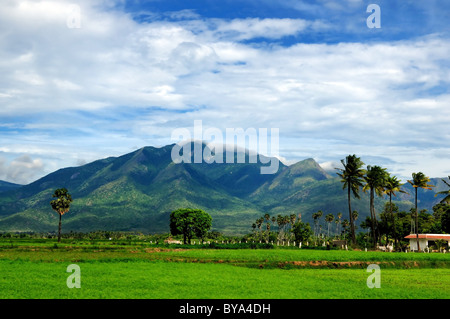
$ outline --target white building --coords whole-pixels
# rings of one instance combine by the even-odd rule
[[[418,234],[419,240],[419,246],[421,251],[422,251],[429,246],[429,242],[432,241],[443,240],[447,242],[447,246],[450,246],[450,234]],[[412,251],[416,251],[418,250],[417,245],[417,239],[416,234],[411,234],[405,237],[405,238],[410,240],[410,250]]]

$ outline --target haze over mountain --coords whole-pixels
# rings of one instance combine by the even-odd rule
[[[49,203],[56,188],[66,187],[74,199],[69,212],[63,216],[63,232],[74,231],[114,230],[118,231],[167,232],[169,228],[169,216],[171,211],[183,207],[200,208],[212,215],[213,229],[229,234],[242,234],[250,232],[252,223],[263,214],[301,214],[303,221],[312,222],[312,213],[322,209],[325,214],[343,212],[343,219],[348,218],[347,196],[337,175],[325,172],[314,159],[306,159],[288,167],[280,162],[277,174],[261,174],[262,162],[249,163],[247,152],[245,163],[236,163],[238,153],[234,153],[235,163],[186,163],[175,164],[171,159],[172,144],[161,148],[145,147],[124,156],[101,159],[85,165],[60,169],[30,184],[23,186],[0,182],[0,231],[54,231],[58,220]],[[434,197],[435,191],[420,191],[420,209],[429,209],[441,199]],[[362,200],[353,200],[353,208],[359,212],[358,223],[368,215],[368,195],[362,194]],[[409,210],[412,206],[413,196],[403,194],[396,199],[402,210]],[[432,183],[438,184],[436,191],[443,189],[441,179],[433,179]],[[378,213],[382,207],[384,198],[376,200]],[[412,195],[411,187],[405,185],[405,189]]]

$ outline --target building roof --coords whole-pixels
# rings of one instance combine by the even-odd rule
[[[438,239],[449,240],[450,240],[450,234],[418,234],[419,239],[440,240]],[[410,235],[403,237],[409,239],[414,239],[416,238],[416,234],[410,234]]]

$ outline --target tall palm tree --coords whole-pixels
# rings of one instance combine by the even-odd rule
[[[337,217],[336,224],[337,222],[337,232],[336,232],[340,239],[340,229],[341,223],[342,213],[340,212],[338,212]]]
[[[319,211],[315,213],[314,212],[312,216],[314,220],[314,236],[316,236],[318,237],[319,224],[319,220],[323,214],[323,213],[320,209]]]
[[[347,228],[349,225],[349,221],[346,219],[344,219],[342,223],[343,230],[344,234],[344,240],[345,238]]]
[[[445,191],[441,191],[436,193],[435,196],[436,197],[441,194],[444,195],[446,195],[446,197],[439,202],[441,203],[445,203],[450,204],[450,184],[446,181],[443,178],[442,180],[449,188],[449,189]],[[450,176],[448,176],[449,181],[450,180]]]
[[[337,238],[339,233],[339,225],[340,221],[337,219],[335,219],[336,228],[335,235],[334,237]]]
[[[266,242],[268,241],[270,234],[270,216],[267,212],[264,216],[264,220],[266,221],[266,229],[267,231]]]
[[[401,190],[401,186],[403,185],[400,180],[398,180],[396,176],[391,176],[389,175],[386,180],[385,183],[384,190],[385,192],[389,197],[390,216],[392,221],[393,227],[393,234],[395,245],[396,247],[398,243],[398,241],[396,232],[396,228],[395,219],[393,214],[392,203],[392,195],[396,196],[396,192],[404,193],[408,193],[405,191]]]
[[[256,227],[259,229],[259,233],[258,238],[259,236],[261,240],[263,236],[261,228],[262,228],[262,225],[264,221],[264,217],[261,217],[259,218],[255,221],[256,225]]]
[[[363,186],[362,179],[365,173],[365,170],[361,168],[364,164],[358,156],[354,155],[348,155],[346,158],[341,160],[341,162],[344,168],[343,169],[335,168],[341,172],[336,173],[340,177],[343,184],[343,189],[347,188],[348,192],[348,203],[350,223],[352,243],[356,245],[355,227],[352,214],[351,201],[351,193],[356,198],[360,199],[359,192],[359,188]]]
[[[294,214],[291,214],[289,217],[289,222],[291,225],[292,228],[293,226],[294,225],[297,218],[298,217]]]
[[[282,230],[284,220],[282,216],[283,215],[278,214],[276,218],[276,222],[278,227],[278,240],[281,240],[283,236],[283,228]]]
[[[330,235],[329,232],[330,234],[330,229],[331,223],[332,223],[334,219],[334,215],[330,213],[325,216],[325,220],[328,224],[328,228],[327,237],[331,236]]]
[[[58,240],[59,243],[61,239],[61,221],[62,215],[63,215],[69,211],[71,202],[72,202],[72,198],[67,189],[65,188],[59,188],[61,189],[56,189],[52,197],[57,199],[51,200],[50,204],[53,210],[57,212],[59,216]]]
[[[358,211],[354,210],[352,214],[353,219],[356,223],[356,219],[357,220],[359,215]]]
[[[376,248],[377,236],[377,232],[379,232],[377,225],[377,219],[375,210],[374,205],[374,200],[375,194],[382,196],[384,192],[384,187],[387,175],[386,169],[379,166],[372,166],[368,165],[364,179],[366,184],[364,185],[363,190],[365,192],[370,189],[370,211],[372,222],[372,233],[374,240],[374,248]]]
[[[270,238],[270,232],[271,224],[268,222],[266,225],[267,234],[266,238],[266,242],[267,244]]]
[[[285,230],[285,238],[288,239],[289,239],[289,235],[287,233],[288,229],[287,228],[290,223],[290,216],[286,215],[282,218],[284,218],[283,222],[283,226]]]
[[[417,205],[418,193],[418,188],[427,189],[431,190],[434,185],[428,184],[429,181],[430,183],[430,178],[425,175],[424,173],[420,172],[416,173],[412,173],[412,180],[408,180],[408,182],[412,185],[415,190],[415,230],[416,234],[417,246],[418,251],[420,251],[419,239],[418,232],[418,209]]]

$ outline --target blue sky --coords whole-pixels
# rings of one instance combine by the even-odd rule
[[[161,146],[173,143],[170,133],[179,128],[192,128],[195,120],[202,120],[204,128],[215,127],[225,132],[226,128],[279,128],[279,156],[287,165],[311,156],[325,168],[334,168],[347,154],[357,154],[369,165],[382,165],[405,181],[413,172],[422,171],[431,177],[444,177],[450,174],[450,91],[449,31],[450,7],[448,1],[391,0],[387,1],[364,0],[322,1],[289,0],[281,1],[258,0],[146,1],[119,1],[89,0],[47,1],[1,1],[0,9],[0,179],[18,183],[29,183],[59,168],[79,165],[101,158],[124,154],[144,146]],[[365,11],[371,3],[380,7],[381,28],[367,28],[366,20],[371,13]]]

